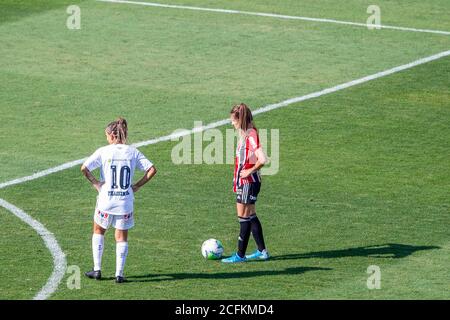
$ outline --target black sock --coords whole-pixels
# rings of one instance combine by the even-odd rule
[[[238,243],[238,254],[241,258],[245,258],[245,253],[247,248],[250,236],[251,230],[251,223],[250,218],[245,218],[239,217],[240,227],[240,231]]]
[[[259,251],[261,252],[265,249],[266,249],[264,240],[262,227],[260,222],[258,218],[255,213],[254,215],[250,216],[251,226],[251,230]]]

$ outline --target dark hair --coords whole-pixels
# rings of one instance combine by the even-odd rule
[[[233,106],[233,107],[230,112],[231,115],[237,120],[239,128],[245,132],[250,129],[252,128],[256,129],[256,128],[253,122],[253,117],[250,109],[246,104],[242,103],[241,104]]]
[[[118,143],[125,144],[127,141],[128,134],[127,129],[127,122],[124,118],[120,117],[115,121],[111,122],[105,129],[108,134],[112,134]]]

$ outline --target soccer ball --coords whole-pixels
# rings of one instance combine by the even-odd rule
[[[219,240],[213,239],[209,239],[205,241],[204,241],[202,245],[201,250],[203,257],[209,260],[215,260],[220,259],[223,253],[224,249],[222,244]]]

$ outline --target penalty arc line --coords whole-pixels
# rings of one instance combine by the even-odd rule
[[[34,296],[33,300],[45,300],[56,290],[64,276],[66,271],[67,264],[65,255],[58,243],[54,235],[39,222],[30,216],[21,209],[6,201],[0,198],[0,207],[4,208],[13,214],[37,232],[39,236],[43,239],[46,246],[52,255],[54,268],[50,277],[38,293]]]
[[[65,256],[52,233],[47,230],[42,224],[32,218],[19,208],[0,198],[0,205],[14,214],[33,228],[43,238],[53,257],[55,267],[52,274],[46,284],[33,299],[47,299],[57,288],[64,275],[66,264]],[[279,103],[268,105],[253,111],[254,115],[260,114],[291,105],[292,104],[322,96],[377,79],[423,64],[446,57],[450,55],[450,49],[437,54],[422,58],[407,64],[402,65],[361,78],[354,80],[329,88],[306,95],[290,99],[285,100]],[[184,136],[210,129],[219,127],[229,123],[229,119],[224,119],[204,126],[182,131],[175,134],[168,135],[134,144],[135,147],[145,146],[171,140],[176,140]],[[53,168],[38,172],[30,176],[16,179],[0,184],[0,189],[25,182],[29,181],[71,168],[82,163],[86,158],[72,161]]]
[[[366,28],[370,27],[382,29],[387,29],[404,31],[428,33],[447,35],[450,35],[449,31],[434,30],[395,26],[385,25],[372,25],[365,23],[352,22],[332,19],[295,16],[276,14],[244,11],[227,9],[212,8],[178,5],[165,4],[149,2],[132,1],[122,0],[96,0],[102,2],[120,4],[127,4],[166,8],[179,9],[200,11],[220,13],[236,14],[265,17],[292,20],[300,20],[313,22],[330,23],[362,27]]]

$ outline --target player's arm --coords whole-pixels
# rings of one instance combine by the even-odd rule
[[[140,188],[153,178],[153,177],[157,172],[155,166],[153,166],[149,169],[148,169],[144,175],[136,184],[132,185],[132,188],[133,192],[137,192]]]
[[[253,173],[261,169],[267,162],[267,158],[264,153],[261,147],[255,151],[255,155],[257,159],[257,160],[253,167],[248,169],[244,170],[241,171],[240,176],[241,178],[245,178],[249,176]]]
[[[96,179],[92,174],[88,168],[84,165],[82,165],[81,170],[82,173],[98,192],[100,192],[100,189],[104,182],[101,182]]]

